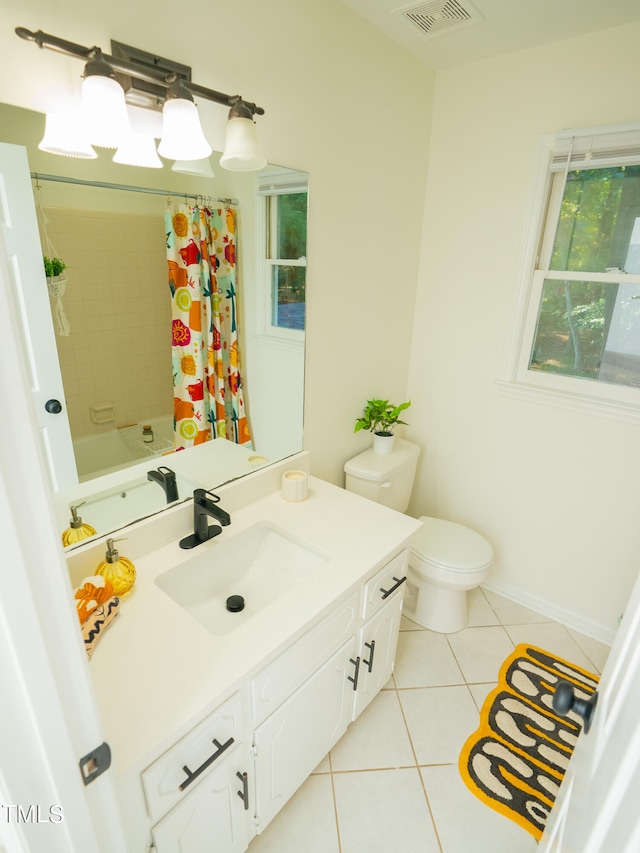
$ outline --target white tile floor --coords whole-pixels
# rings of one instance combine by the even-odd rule
[[[465,740],[477,728],[482,700],[495,685],[500,664],[519,642],[530,642],[594,672],[601,672],[609,651],[608,647],[490,592],[478,589],[471,593],[469,626],[459,633],[447,635],[431,633],[403,616],[394,676],[275,819],[250,845],[250,853],[532,853],[538,845],[529,833],[477,800],[463,784],[457,769],[458,755]]]

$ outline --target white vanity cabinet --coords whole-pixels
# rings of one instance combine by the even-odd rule
[[[383,608],[362,627],[359,633],[358,652],[360,659],[357,689],[354,693],[353,720],[358,716],[388,681],[392,673],[395,656],[402,609],[402,592],[398,590]]]
[[[148,818],[147,831],[152,843],[146,848],[154,853],[201,853],[209,849],[218,853],[243,853],[256,833],[261,833],[333,747],[391,676],[396,650],[409,553],[402,551],[331,607],[324,616],[282,650],[263,667],[247,674],[231,697],[186,736],[148,766],[141,776]]]
[[[365,621],[358,633],[358,648],[359,664],[357,689],[354,696],[353,719],[357,717],[387,682],[391,676],[396,653],[407,567],[407,554],[404,552],[388,564],[365,584],[363,602],[363,617]]]
[[[242,761],[242,751],[239,747],[215,769],[177,806],[151,830],[154,846],[156,853],[202,853],[205,849],[220,853],[243,853],[247,848],[249,841],[249,824],[244,803],[248,801],[248,777]]]
[[[349,677],[354,671],[351,660],[355,659],[356,642],[353,638],[342,647],[275,712],[255,730],[254,738],[256,789],[256,828],[260,831],[265,827],[300,786],[344,733],[351,720],[353,693]]]
[[[142,782],[148,814],[154,822],[151,831],[154,853],[200,853],[208,844],[219,853],[241,853],[247,848],[249,840],[249,759],[243,744],[244,732],[241,695],[236,693],[212,713],[200,724],[142,772]]]
[[[254,715],[257,726],[253,735],[256,788],[256,830],[261,832],[345,732],[350,722],[356,718],[388,680],[392,671],[397,644],[408,555],[404,552],[391,561],[360,589],[252,681]],[[265,706],[275,707],[279,700],[280,705],[262,722]],[[290,688],[288,698],[285,690],[274,688],[286,682]],[[335,645],[342,640],[342,646],[334,652]],[[320,667],[316,665],[319,658],[325,660]],[[339,624],[342,630],[338,635],[335,629]],[[272,702],[263,701],[270,694]],[[313,674],[309,675],[311,661]]]

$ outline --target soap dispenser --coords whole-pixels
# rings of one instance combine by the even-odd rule
[[[92,526],[84,522],[76,510],[86,502],[83,502],[74,506],[70,506],[72,516],[70,520],[70,525],[62,534],[62,543],[64,547],[71,545],[97,534],[97,531]]]
[[[104,560],[100,563],[96,570],[96,574],[100,575],[110,582],[116,596],[121,596],[128,592],[134,585],[136,578],[136,570],[133,564],[129,559],[120,556],[118,551],[114,547],[116,541],[121,541],[111,538],[106,539],[107,549]]]

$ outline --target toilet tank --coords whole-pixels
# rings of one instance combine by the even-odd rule
[[[413,443],[396,438],[394,442],[394,450],[388,454],[375,453],[372,449],[367,450],[347,462],[344,467],[346,489],[401,512],[406,512],[413,486],[420,448]]]

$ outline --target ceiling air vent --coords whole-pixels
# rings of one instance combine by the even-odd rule
[[[434,2],[424,3],[419,6],[398,10],[407,21],[418,29],[423,40],[451,32],[460,28],[483,20],[479,12],[466,0],[463,5],[459,0],[434,0]]]

